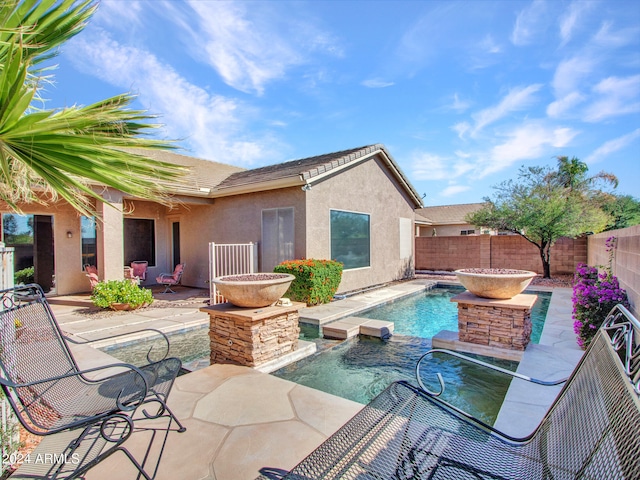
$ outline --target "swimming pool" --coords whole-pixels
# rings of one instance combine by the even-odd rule
[[[357,314],[358,317],[385,320],[394,322],[394,333],[425,338],[431,338],[442,330],[458,331],[457,316],[457,303],[451,301],[452,297],[463,292],[464,288],[455,286],[447,287],[438,286],[419,294],[409,296],[368,310]],[[531,312],[532,326],[531,342],[535,344],[539,343],[551,296],[549,292],[525,292],[537,294],[538,298]]]
[[[419,294],[411,296],[356,314],[361,317],[391,320],[395,323],[394,335],[388,341],[362,336],[345,342],[331,341],[320,338],[318,326],[301,324],[301,338],[318,343],[318,353],[274,372],[275,376],[362,403],[367,403],[393,381],[403,379],[415,384],[414,368],[417,361],[424,352],[431,348],[431,337],[442,329],[457,331],[457,305],[449,299],[464,290],[457,287],[437,287]],[[490,424],[494,422],[511,380],[503,375],[487,372],[474,365],[449,357],[441,359],[436,356],[424,364],[423,381],[432,389],[437,390],[436,372],[442,373],[447,385],[443,398]],[[200,328],[171,335],[171,355],[181,358],[187,369],[194,369],[208,365],[209,351],[208,325]],[[144,362],[147,349],[144,345],[109,346],[102,350],[123,361],[134,363]],[[533,331],[531,340],[538,343],[550,301],[551,293],[538,293],[538,300],[532,312]],[[517,362],[477,357],[510,370],[517,369]]]
[[[431,346],[431,339],[400,335],[394,335],[388,340],[362,336],[351,339],[323,352],[299,361],[271,374],[278,377],[361,403],[367,403],[394,381],[405,380],[416,385],[414,369],[417,361]],[[421,366],[422,379],[426,386],[434,391],[438,390],[437,372],[442,373],[447,388],[441,397],[490,424],[494,423],[510,382],[508,376],[488,372],[475,365],[451,357],[435,356]],[[513,371],[517,368],[517,362],[473,356]]]

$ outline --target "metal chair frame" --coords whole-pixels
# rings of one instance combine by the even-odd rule
[[[122,445],[140,425],[163,431],[166,439],[170,431],[182,432],[186,430],[165,403],[181,366],[181,360],[168,357],[169,345],[166,335],[156,331],[167,345],[157,361],[150,358],[157,353],[149,350],[147,355],[148,364],[141,366],[119,363],[81,370],[78,366],[67,343],[80,343],[65,336],[60,328],[40,286],[33,284],[0,291],[0,384],[11,406],[24,428],[33,434],[49,436],[60,451],[51,453],[66,454],[65,458],[74,458],[78,461],[59,464],[21,467],[20,472],[40,478],[77,478],[108,456],[118,451],[123,452],[139,471],[140,476],[150,480],[156,474],[164,444],[152,475],[145,470],[146,457],[140,462]],[[37,471],[42,477],[34,476]]]
[[[170,287],[174,287],[181,284],[181,282],[185,266],[185,263],[181,263],[176,266],[173,273],[162,273],[156,278],[156,282],[161,285],[165,287],[165,290],[161,293],[177,293]]]
[[[420,378],[420,364],[434,354],[452,355],[519,379],[543,385],[565,384],[537,429],[523,438],[516,438],[499,431],[439,398],[444,389],[444,381],[439,374],[440,391],[433,392],[403,381],[392,384],[292,470],[277,477],[273,469],[263,468],[261,478],[312,479],[518,479],[640,479],[640,324],[626,308],[618,304],[610,313],[569,379],[549,382],[526,377],[456,353],[438,349],[427,352],[418,362],[417,374]]]

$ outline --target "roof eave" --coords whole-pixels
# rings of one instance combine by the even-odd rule
[[[213,189],[211,196],[215,198],[244,194],[255,193],[264,191],[299,186],[309,183],[302,180],[300,175],[295,175],[277,179],[250,183],[232,186],[232,187]]]

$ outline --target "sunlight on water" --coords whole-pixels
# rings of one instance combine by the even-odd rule
[[[431,347],[431,338],[441,330],[457,331],[457,304],[449,300],[463,290],[457,287],[437,288],[372,309],[357,316],[394,321],[395,325],[394,336],[385,341],[365,336],[344,342],[329,341],[319,338],[319,327],[301,324],[301,338],[317,343],[319,353],[278,370],[274,375],[304,385],[361,403],[367,403],[393,381],[404,380],[416,384],[414,369],[419,357]],[[488,423],[493,425],[509,385],[509,378],[503,375],[488,372],[476,366],[451,357],[435,356],[429,362],[423,363],[423,380],[429,389],[438,390],[436,372],[442,373],[447,387],[442,398]],[[200,359],[208,359],[210,352],[207,326],[183,332],[169,335],[171,343],[170,355],[178,357],[185,363]],[[131,345],[108,347],[103,350],[123,361],[136,364],[144,363],[150,342],[137,342]],[[538,299],[532,311],[532,342],[538,343],[551,296],[551,293],[537,293]],[[514,371],[518,363],[479,357],[486,361]]]

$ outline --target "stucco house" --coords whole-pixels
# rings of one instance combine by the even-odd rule
[[[332,258],[346,263],[339,292],[347,292],[413,275],[415,210],[422,206],[420,197],[384,146],[377,144],[249,170],[165,151],[152,153],[155,158],[190,167],[187,184],[176,185],[173,191],[175,203],[171,208],[152,202],[127,197],[118,191],[108,190],[103,193],[112,204],[101,203],[95,207],[103,219],[102,225],[80,216],[66,204],[21,206],[27,216],[20,217],[3,207],[3,241],[9,246],[16,245],[16,267],[35,265],[36,280],[59,295],[87,291],[90,285],[83,271],[83,264],[96,264],[102,280],[123,278],[123,267],[136,259],[149,262],[146,285],[152,284],[159,273],[172,271],[175,264],[186,262],[183,285],[208,288],[209,274],[208,243],[258,243],[258,271],[270,271],[282,260],[297,258]]]
[[[466,215],[474,212],[480,209],[484,204],[482,203],[471,203],[469,204],[460,204],[426,207],[416,209],[416,236],[446,236],[477,235],[484,233],[494,234],[495,232],[469,224],[465,219]]]

